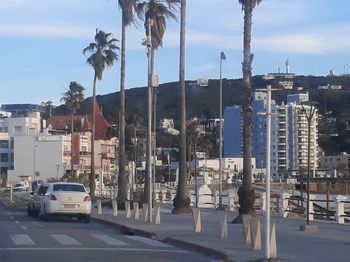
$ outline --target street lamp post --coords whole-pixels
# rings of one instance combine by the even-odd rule
[[[33,154],[34,152],[33,157],[33,181],[35,180],[36,168],[36,149],[38,146],[34,140],[34,150]]]
[[[194,155],[195,161],[194,165],[195,185],[195,190],[196,198],[195,207],[198,208],[199,204],[199,195],[198,184],[197,167],[197,154],[196,150],[197,134],[195,138],[194,149]]]
[[[59,170],[60,166],[58,163],[56,166],[57,171],[56,176],[57,174],[57,181],[59,181]]]
[[[167,157],[168,159],[167,158],[168,162],[168,175],[169,183],[169,187],[170,189],[170,185],[171,173],[171,169],[170,171],[171,167],[170,162],[170,157],[171,149],[170,149]]]
[[[266,203],[265,224],[265,255],[268,260],[270,257],[270,188],[271,166],[271,119],[272,115],[271,100],[271,93],[273,90],[270,85],[267,85],[266,89],[258,89],[255,91],[261,91],[266,92],[267,97],[266,98],[266,113],[258,112],[258,115],[266,115],[266,169],[265,184],[266,200],[265,205]]]
[[[151,161],[152,149],[151,145],[152,139],[152,84],[153,76],[151,60],[152,60],[152,44],[151,29],[153,20],[149,18],[147,20],[147,35],[145,41],[141,44],[146,45],[147,49],[148,69],[148,95],[147,93],[148,99],[148,108],[147,115],[148,113],[147,128],[147,133],[146,156],[146,165],[148,184],[148,188],[145,187],[145,189],[148,189],[147,195],[147,199],[149,208],[148,213],[148,222],[152,222],[152,176]]]
[[[266,187],[266,217],[265,224],[266,222],[265,230],[266,228],[265,237],[265,252],[266,258],[270,259],[270,185],[271,161],[270,163],[271,157],[271,85],[267,85],[267,91],[266,114],[266,179],[265,183]]]
[[[315,225],[311,226],[309,220],[309,214],[310,194],[310,153],[311,127],[311,123],[314,117],[314,115],[316,111],[316,107],[319,103],[311,101],[306,101],[301,103],[303,113],[304,113],[307,119],[308,125],[308,161],[307,159],[308,164],[307,183],[307,194],[306,215],[306,225],[301,226],[301,230],[306,231],[312,231],[316,230],[317,227]],[[305,107],[307,106],[308,108]]]
[[[220,54],[220,111],[220,119],[219,138],[219,205],[218,209],[225,209],[223,208],[222,199],[222,139],[222,127],[223,123],[222,122],[222,64],[223,60],[226,60],[226,57],[223,51]]]

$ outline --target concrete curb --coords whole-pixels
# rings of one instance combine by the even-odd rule
[[[215,257],[216,259],[220,259],[220,261],[230,262],[234,262],[237,260],[234,260],[231,256],[227,254],[223,251],[220,251],[210,248],[200,245],[196,244],[186,241],[170,237],[166,237],[163,242],[179,247],[189,250],[189,249],[203,254],[211,257]]]
[[[91,220],[95,222],[107,225],[112,227],[122,232],[123,234],[128,235],[134,235],[141,236],[152,239],[157,239],[157,237],[156,233],[137,229],[126,226],[122,224],[120,224],[116,222],[108,221],[95,217],[91,217]]]
[[[185,249],[195,251],[204,255],[217,258],[221,261],[230,262],[234,262],[235,260],[223,251],[219,251],[200,245],[170,237],[166,237],[164,240],[160,240],[155,232],[151,232],[137,229],[127,226],[120,224],[116,221],[114,222],[105,220],[92,216],[90,221],[92,221],[110,226],[120,231],[126,235],[135,235],[144,237],[152,239],[156,239],[169,244]]]

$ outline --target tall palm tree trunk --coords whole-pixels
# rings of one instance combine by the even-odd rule
[[[252,170],[251,161],[252,153],[251,140],[252,118],[252,71],[252,64],[253,56],[251,53],[251,37],[252,23],[253,7],[251,3],[247,3],[244,8],[244,58],[242,66],[243,76],[244,102],[243,100],[243,186],[238,190],[239,202],[240,206],[239,211],[240,216],[236,218],[236,222],[241,222],[241,214],[255,214],[254,208],[253,208],[255,200],[255,193],[252,184]]]
[[[71,117],[71,171],[73,175],[74,173],[74,112],[72,112]],[[65,175],[64,173],[63,175]]]
[[[91,167],[89,180],[90,184],[89,185],[90,191],[90,195],[92,198],[95,194],[96,183],[95,182],[95,148],[94,144],[95,138],[95,130],[96,118],[95,114],[96,110],[96,85],[97,77],[96,72],[94,76],[93,86],[93,90],[92,109],[92,122],[91,141]]]
[[[186,213],[191,213],[190,203],[190,199],[188,195],[186,176],[186,125],[186,107],[185,84],[185,51],[186,17],[186,0],[181,0],[181,18],[180,41],[180,56],[179,71],[180,93],[181,106],[180,117],[180,150],[179,173],[179,178],[177,190],[177,194],[174,200],[174,208],[172,211],[173,214]]]
[[[127,184],[126,177],[125,168],[126,164],[125,145],[125,64],[126,58],[125,54],[126,48],[126,26],[123,18],[122,20],[122,28],[121,51],[121,62],[120,85],[120,102],[119,125],[119,165],[118,188],[118,199],[124,202],[127,198],[126,182]]]

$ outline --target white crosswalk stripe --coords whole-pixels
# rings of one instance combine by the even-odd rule
[[[92,234],[89,236],[91,236],[109,245],[114,246],[125,246],[129,245],[127,243],[117,239],[111,237],[107,235],[101,234]]]
[[[15,245],[35,245],[35,244],[30,237],[26,234],[12,234],[14,235],[10,235],[11,240],[12,240]]]
[[[150,246],[155,247],[172,248],[174,247],[172,246],[159,241],[139,236],[126,236],[126,238],[143,243]]]
[[[53,238],[60,244],[63,245],[81,245],[81,243],[71,237],[67,235],[61,234],[51,234],[53,235],[49,235]]]
[[[159,241],[146,238],[138,236],[121,236],[122,240],[118,239],[115,237],[110,236],[106,234],[89,234],[90,237],[98,241],[100,241],[109,246],[114,246],[112,247],[121,246],[132,246],[132,243],[125,242],[126,238],[127,239],[138,242],[151,247],[162,248],[173,248],[173,246],[164,243]],[[65,234],[50,234],[49,236],[55,240],[59,245],[66,246],[83,246],[83,244],[77,240],[70,236]],[[17,246],[23,246],[27,245],[31,246],[38,245],[40,246],[40,244],[36,243],[31,239],[29,235],[25,234],[11,234],[10,237],[13,243]]]

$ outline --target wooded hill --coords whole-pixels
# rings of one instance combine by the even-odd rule
[[[301,92],[309,92],[310,100],[319,102],[318,110],[320,114],[330,116],[336,118],[336,132],[340,136],[330,136],[326,126],[319,122],[320,132],[319,144],[327,154],[334,154],[347,151],[350,154],[350,131],[346,131],[346,121],[350,121],[350,77],[344,77],[332,76],[326,77],[304,76],[299,76],[293,79],[294,83],[294,88],[290,90],[273,91],[272,98],[279,104],[286,102],[287,94],[295,94]],[[211,79],[207,87],[199,87],[194,85],[195,81],[186,81],[186,94],[187,118],[198,117],[205,119],[214,118],[218,118],[219,114],[219,80]],[[179,123],[178,118],[180,110],[179,86],[177,81],[160,85],[157,89],[157,122],[162,118],[173,118],[175,122],[175,128],[177,128]],[[127,124],[133,125],[136,120],[141,124],[145,123],[147,100],[147,87],[139,87],[126,90],[126,114]],[[223,107],[237,105],[241,105],[243,96],[242,79],[223,79]],[[97,97],[98,102],[102,109],[103,114],[108,121],[113,124],[117,124],[119,111],[119,92],[98,96]],[[264,80],[262,76],[255,76],[253,79],[253,90],[266,87],[270,83],[274,89],[279,87],[277,80]],[[318,87],[328,85],[341,85],[343,89],[338,91],[328,90],[319,90]],[[85,113],[89,111],[89,106],[91,102],[91,98],[87,98],[78,113]],[[67,110],[62,105],[53,112],[56,114],[66,114]],[[296,90],[301,86],[304,90]]]

